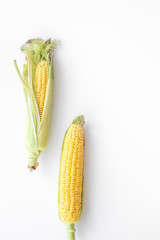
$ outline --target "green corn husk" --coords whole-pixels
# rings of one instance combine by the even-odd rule
[[[33,39],[26,42],[21,48],[22,52],[24,52],[26,56],[26,61],[23,67],[23,71],[22,76],[19,70],[15,59],[14,61],[15,67],[22,83],[24,91],[27,108],[27,115],[25,137],[25,146],[27,150],[29,159],[28,166],[30,170],[35,170],[39,164],[38,159],[40,154],[46,147],[49,129],[50,119],[51,106],[52,102],[53,86],[53,51],[58,42],[54,41],[51,41],[51,39],[44,41],[41,39]],[[48,62],[49,70],[49,75],[46,93],[45,97],[45,101],[41,121],[39,114],[38,107],[35,96],[34,81],[35,70],[37,65],[42,59]]]

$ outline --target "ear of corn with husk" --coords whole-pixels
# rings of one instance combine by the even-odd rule
[[[53,50],[57,43],[56,41],[51,41],[51,39],[44,41],[41,39],[33,39],[24,44],[21,48],[22,52],[24,52],[26,56],[26,61],[23,67],[23,71],[22,76],[18,68],[16,61],[14,61],[17,72],[22,82],[24,91],[27,108],[27,115],[25,137],[25,146],[27,150],[29,160],[28,167],[32,170],[36,169],[38,165],[38,159],[40,154],[44,149],[46,147],[49,129],[50,118],[51,106],[52,102],[53,84]]]
[[[75,236],[74,231],[75,233],[74,223],[78,221],[80,217],[82,210],[83,186],[83,161],[84,141],[83,126],[84,122],[84,118],[82,115],[75,118],[70,126],[66,132],[63,143],[62,148],[60,168],[59,183],[59,217],[66,225],[67,236],[68,240],[74,240]]]

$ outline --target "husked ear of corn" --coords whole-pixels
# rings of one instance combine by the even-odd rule
[[[53,50],[57,43],[56,41],[51,41],[51,39],[44,41],[41,39],[33,39],[26,42],[21,48],[22,52],[24,52],[26,56],[26,61],[23,67],[23,71],[22,76],[18,68],[16,61],[14,61],[17,72],[20,78],[23,85],[25,97],[27,108],[27,116],[25,136],[25,145],[28,152],[29,163],[28,164],[29,169],[32,170],[36,169],[38,165],[38,159],[40,154],[44,149],[46,147],[49,129],[50,115],[52,101],[53,85]]]
[[[74,240],[75,236],[74,231],[75,233],[74,223],[78,221],[80,217],[82,209],[83,175],[83,162],[84,140],[84,135],[83,130],[84,118],[82,115],[75,118],[70,126],[66,132],[63,143],[61,155],[60,171],[59,180],[59,217],[66,225],[67,236],[68,240]]]

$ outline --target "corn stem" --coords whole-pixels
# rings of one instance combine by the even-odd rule
[[[67,239],[68,240],[75,240],[75,230],[76,232],[75,225],[74,224],[66,224]]]

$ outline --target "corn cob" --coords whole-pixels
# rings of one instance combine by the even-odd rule
[[[48,78],[48,63],[49,62],[41,60],[38,64],[35,71],[35,93],[38,106],[39,113],[40,117],[41,120],[42,116],[44,105],[46,92],[47,88]]]
[[[46,147],[49,129],[50,115],[52,101],[53,83],[53,50],[57,42],[49,40],[45,41],[41,39],[32,39],[22,46],[21,50],[25,53],[26,57],[26,62],[23,68],[23,74],[21,75],[17,65],[16,61],[14,61],[17,72],[20,78],[23,85],[27,107],[27,117],[25,137],[25,146],[28,152],[28,156],[29,160],[28,166],[30,170],[34,170],[39,165],[38,160],[40,154],[44,149]]]
[[[65,135],[62,148],[61,159],[60,169],[59,182],[59,216],[62,221],[66,224],[67,238],[70,240],[74,240],[75,238],[74,231],[75,233],[74,223],[78,221],[80,217],[82,208],[82,196],[83,188],[82,190],[83,184],[83,161],[84,139],[83,129],[82,127],[84,123],[84,116],[79,116],[74,119],[72,123],[68,129]]]

